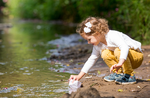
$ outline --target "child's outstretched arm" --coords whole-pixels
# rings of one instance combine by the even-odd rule
[[[81,79],[89,70],[95,63],[99,57],[100,55],[100,51],[97,50],[95,46],[94,45],[93,50],[91,56],[90,56],[84,65],[81,71],[78,75],[71,75],[69,79],[69,80],[72,79],[73,79],[73,81],[77,80],[77,81]]]

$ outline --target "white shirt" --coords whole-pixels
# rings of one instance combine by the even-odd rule
[[[93,46],[92,54],[91,55],[86,62],[83,67],[81,71],[87,73],[92,66],[93,66],[99,57],[101,53],[101,51],[105,49],[110,49],[108,50],[114,51],[117,47],[121,50],[120,59],[125,59],[125,61],[128,55],[129,49],[132,49],[142,52],[141,45],[141,43],[132,39],[128,36],[124,34],[121,32],[113,30],[108,30],[110,31],[106,34],[105,38],[106,38],[107,45],[104,44],[100,42],[97,46]]]

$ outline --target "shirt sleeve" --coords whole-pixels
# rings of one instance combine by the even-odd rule
[[[85,73],[87,73],[89,70],[95,63],[99,57],[100,55],[100,50],[98,50],[97,51],[96,46],[94,46],[92,52],[91,56],[90,56],[84,65],[81,71]]]
[[[130,48],[126,43],[121,34],[115,33],[116,34],[112,34],[111,37],[111,42],[114,44],[121,50],[120,59],[125,59],[125,61],[128,55],[129,49]]]

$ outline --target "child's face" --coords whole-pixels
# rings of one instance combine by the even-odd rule
[[[98,45],[101,40],[101,36],[99,35],[88,35],[85,34],[81,36],[88,41],[88,44],[97,45]]]

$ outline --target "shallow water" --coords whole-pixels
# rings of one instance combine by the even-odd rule
[[[68,85],[67,80],[70,75],[69,73],[61,72],[57,72],[56,70],[58,69],[63,67],[61,63],[57,62],[58,63],[51,63],[51,61],[47,61],[47,59],[50,55],[51,54],[47,53],[48,50],[57,48],[57,45],[52,45],[48,43],[48,42],[57,38],[59,38],[60,33],[66,34],[71,33],[69,32],[74,33],[74,28],[69,28],[69,29],[60,25],[52,25],[48,23],[40,23],[20,22],[14,22],[12,23],[13,27],[9,29],[0,30],[0,97],[9,98],[15,97],[20,98],[28,98],[26,97],[35,98],[40,97],[47,98],[45,97],[51,98],[60,96],[66,92],[68,92]],[[51,69],[55,69],[55,70],[51,70]]]

